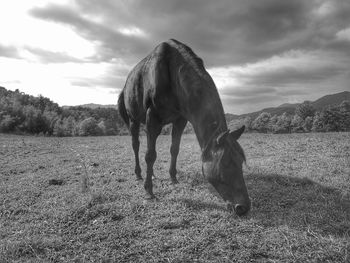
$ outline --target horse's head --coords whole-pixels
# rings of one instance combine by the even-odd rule
[[[234,209],[237,215],[242,215],[248,212],[251,204],[243,176],[242,164],[245,159],[243,150],[237,141],[243,132],[245,128],[244,126],[239,129],[231,132],[227,131],[222,133],[212,141],[210,147],[208,147],[207,152],[203,158],[203,174],[214,187],[223,199],[229,203],[229,207]]]

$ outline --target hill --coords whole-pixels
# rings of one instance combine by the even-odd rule
[[[272,115],[277,115],[277,116],[281,115],[285,112],[289,114],[294,114],[295,110],[295,107],[272,107],[268,108],[265,108],[259,111],[254,112],[240,115],[237,116],[237,118],[242,118],[249,117],[253,119],[254,119],[259,116],[262,112],[267,112],[271,114]]]
[[[249,113],[239,115],[228,113],[224,114],[228,123],[234,120],[243,118],[250,117],[254,119],[258,116],[263,112],[267,112],[273,115],[277,115],[277,116],[281,115],[285,112],[288,114],[293,115],[297,106],[302,103],[285,103],[275,107],[265,108],[261,110]],[[342,101],[346,100],[350,100],[350,91],[345,91],[339,93],[327,95],[320,98],[312,102],[311,103],[313,107],[317,110],[321,110],[329,106],[334,105],[339,105]],[[114,104],[105,105],[101,104],[88,103],[90,104],[86,104],[75,106],[63,106],[62,108],[66,109],[72,107],[81,107],[93,109],[102,108],[111,108],[116,109],[118,105]]]
[[[350,102],[350,93],[349,91],[346,91],[335,94],[329,95],[324,96],[313,102],[312,103],[313,107],[317,110],[323,109],[324,108],[328,106],[334,105],[338,105],[339,104],[345,100],[349,100]]]
[[[229,122],[235,119],[237,119],[238,116],[239,118],[239,115],[237,115],[229,113],[225,113],[225,117],[227,122]]]
[[[263,112],[266,112],[271,114],[272,115],[281,115],[285,112],[289,114],[294,114],[295,109],[300,103],[295,103],[293,104],[289,103],[285,103],[279,106],[275,107],[273,107],[265,108],[259,111],[244,114],[238,115],[236,115],[230,114],[231,119],[229,120],[239,119],[247,117],[251,117],[253,120]],[[350,102],[350,92],[348,91],[338,93],[334,94],[326,95],[314,101],[311,101],[312,106],[318,111],[330,106],[334,105],[338,105],[344,101],[345,100],[349,100]]]
[[[127,128],[119,115],[116,105],[86,104],[78,106],[67,106],[61,107],[49,99],[42,96],[34,97],[19,91],[10,91],[3,87],[0,87],[0,132],[5,133],[36,134],[42,134],[50,136],[76,136],[99,135],[110,135],[123,134],[127,133]],[[347,120],[350,110],[342,110],[349,107],[349,103],[342,106],[341,110],[338,106],[336,114],[330,111],[323,114],[318,121],[323,128],[317,129],[321,131],[340,131],[347,130],[350,125]],[[230,128],[249,120],[244,120],[245,117],[250,117],[253,121],[263,112],[269,113],[273,116],[274,115],[280,116],[284,113],[294,116],[295,110],[298,104],[286,104],[275,107],[266,108],[255,112],[239,115],[227,113],[225,115]],[[319,112],[331,105],[340,105],[345,100],[350,101],[350,92],[346,91],[343,92],[324,96],[310,103]],[[167,134],[172,130],[169,126],[164,127],[162,134]],[[184,133],[193,133],[192,126],[188,125]]]
[[[93,109],[104,108],[110,108],[117,109],[117,105],[115,104],[105,104],[107,105],[102,104],[88,103],[90,104],[85,104],[74,106],[68,106],[66,105],[61,107],[65,109],[73,107],[80,107]]]
[[[292,108],[296,108],[298,104],[299,106],[299,103],[293,103],[295,104],[289,103],[285,103],[277,107],[281,107],[281,108],[285,107]]]

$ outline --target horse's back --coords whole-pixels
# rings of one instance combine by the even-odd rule
[[[162,122],[167,123],[173,119],[170,113],[176,111],[177,103],[176,98],[171,90],[171,81],[169,71],[169,62],[170,52],[168,43],[164,42],[156,47],[150,54],[136,65],[129,74],[123,91],[124,92],[125,106],[130,119],[137,121],[144,122],[147,109],[152,106],[157,111]]]

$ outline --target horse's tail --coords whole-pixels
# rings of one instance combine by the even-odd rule
[[[118,101],[118,110],[120,115],[127,126],[129,129],[129,118],[125,107],[124,98],[124,91],[122,91],[119,96]]]

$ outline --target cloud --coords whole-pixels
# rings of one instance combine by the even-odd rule
[[[12,46],[5,46],[0,44],[0,57],[1,57],[18,58],[19,56],[17,48]]]
[[[43,63],[71,63],[69,62],[81,63],[88,62],[85,60],[81,59],[71,56],[66,53],[62,52],[54,52],[47,50],[46,50],[39,48],[30,47],[26,47],[25,49],[34,55]]]
[[[323,95],[349,89],[346,79],[350,78],[350,57],[340,57],[332,52],[311,51],[307,52],[303,51],[289,51],[281,55],[277,55],[265,60],[240,66],[219,67],[213,68],[209,71],[215,81],[224,102],[225,110],[233,112],[240,113],[246,111],[258,110],[265,107],[277,106],[285,102],[300,102],[306,99],[313,100]],[[238,104],[242,107],[234,106]]]
[[[120,92],[124,86],[125,82],[125,76],[129,73],[129,68],[126,64],[118,63],[113,64],[111,63],[105,63],[104,69],[97,75],[92,75],[76,77],[74,76],[68,76],[67,78],[70,82],[71,85],[75,86],[91,88],[97,88],[95,87],[107,89],[114,93],[117,91]]]
[[[31,11],[32,15],[39,18],[65,24],[73,27],[83,36],[91,40],[100,42],[106,58],[118,55],[140,59],[148,53],[157,43],[171,38],[175,38],[185,42],[194,47],[205,59],[208,65],[216,65],[247,62],[254,59],[266,57],[276,52],[277,48],[283,50],[276,42],[299,29],[305,26],[307,11],[305,1],[254,1],[236,1],[234,5],[231,1],[221,1],[215,4],[211,1],[185,1],[181,0],[171,1],[132,1],[128,2],[106,0],[102,1],[77,1],[77,7],[69,7],[51,4],[43,8],[36,8]],[[141,37],[140,35],[120,33],[129,28],[135,28],[149,38]],[[274,42],[273,50],[265,44]]]
[[[94,57],[98,63],[102,61],[107,62],[117,57],[123,57],[126,62],[131,54],[143,56],[150,50],[150,46],[146,44],[148,40],[143,38],[140,38],[139,35],[144,35],[143,31],[134,27],[131,28],[123,27],[116,29],[110,26],[112,24],[104,24],[96,22],[86,17],[79,15],[79,12],[69,7],[52,4],[42,8],[36,8],[31,10],[31,14],[36,17],[42,19],[60,23],[73,27],[75,31],[88,40],[96,42],[97,46],[97,55]]]
[[[220,93],[224,96],[233,96],[240,99],[242,98],[253,97],[259,97],[268,94],[273,94],[276,92],[276,88],[270,87],[258,87],[260,88],[254,87],[250,87],[244,86],[246,87],[225,87],[221,89],[220,88]]]
[[[71,85],[76,86],[93,88],[98,87],[102,87],[111,89],[116,90],[116,89],[120,91],[123,87],[125,82],[125,79],[121,77],[115,76],[107,76],[109,77],[97,78],[99,79],[85,77],[77,78],[71,78],[70,81]]]
[[[258,86],[267,87],[283,87],[293,85],[302,85],[306,83],[315,83],[349,72],[350,58],[344,57],[340,57],[333,53],[329,52],[312,51],[308,52],[295,50],[292,50],[281,55],[277,55],[265,60],[260,61],[242,66],[235,66],[214,68],[209,71],[217,82],[218,87],[222,89],[233,86],[244,87]]]
[[[279,56],[275,56],[261,62],[256,63],[246,67],[244,71],[240,73],[240,77],[247,85],[259,85],[278,86],[280,87],[292,85],[301,85],[312,82],[318,82],[343,73],[349,70],[350,59],[335,58],[335,54],[315,51],[310,52],[296,51],[289,51]]]
[[[295,0],[291,1],[271,0],[224,0],[220,1],[198,0],[175,0],[171,1],[157,0],[134,0],[130,1],[98,0],[91,1],[77,0],[71,5],[50,4],[32,9],[29,13],[35,18],[56,23],[70,28],[85,39],[94,44],[95,53],[87,58],[89,62],[124,65],[123,72],[116,68],[117,75],[113,72],[107,70],[100,80],[84,77],[71,80],[74,85],[118,87],[122,86],[128,72],[132,66],[148,54],[157,44],[170,38],[174,38],[189,45],[203,60],[218,87],[227,111],[238,112],[264,106],[272,106],[271,103],[281,104],[287,101],[310,99],[340,90],[349,89],[348,85],[350,62],[350,37],[349,33],[350,15],[350,2],[346,0],[333,1],[329,0]],[[48,61],[62,61],[72,59],[63,53],[47,53],[37,50],[35,54]]]
[[[308,49],[314,47],[322,48],[332,44],[336,33],[350,20],[350,4],[344,0],[335,2],[321,1],[308,1],[298,0],[290,1],[270,0],[248,1],[238,0],[234,1],[228,0],[214,2],[207,0],[192,0],[188,1],[180,0],[168,1],[158,0],[114,1],[110,0],[90,1],[77,0],[75,6],[48,5],[44,7],[32,9],[31,14],[38,18],[68,25],[84,37],[92,41],[100,42],[99,59],[106,61],[114,57],[121,57],[131,63],[135,63],[146,55],[160,42],[170,38],[174,38],[189,44],[204,60],[209,67],[255,62],[292,49]]]

